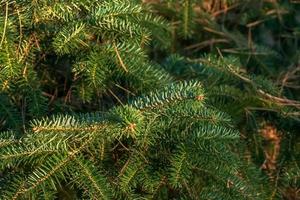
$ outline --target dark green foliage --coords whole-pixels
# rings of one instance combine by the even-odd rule
[[[163,4],[153,4],[159,13],[171,21],[177,21],[173,25],[174,33],[173,37],[174,43],[172,54],[162,61],[163,67],[179,80],[197,79],[202,82],[206,91],[207,105],[215,107],[230,115],[234,120],[242,133],[247,145],[245,149],[240,146],[241,153],[256,165],[261,167],[268,176],[269,180],[268,184],[272,190],[267,199],[299,199],[299,177],[295,174],[287,177],[294,177],[294,183],[284,181],[288,169],[299,169],[299,157],[297,151],[299,151],[299,111],[300,107],[299,100],[299,31],[299,4],[295,1],[217,1],[181,1],[186,3],[179,6],[179,1],[167,1]],[[208,193],[207,198],[227,199],[229,196],[219,196],[213,193]],[[186,4],[193,5],[189,14],[183,14],[187,11]],[[188,31],[189,37],[182,33]],[[182,30],[181,26],[190,28]],[[181,19],[182,14],[185,18]]]
[[[170,77],[164,71],[148,61],[143,47],[148,43],[151,35],[155,35],[155,26],[163,31],[159,33],[160,40],[166,41],[169,34],[166,22],[160,18],[151,15],[147,6],[128,1],[106,1],[102,2],[94,1],[68,1],[64,2],[50,1],[40,3],[28,1],[17,1],[13,2],[5,1],[1,3],[3,11],[10,13],[1,20],[1,28],[5,27],[1,39],[0,61],[1,71],[0,79],[1,91],[8,93],[13,102],[23,113],[23,124],[31,118],[46,115],[47,105],[46,101],[51,102],[50,106],[55,105],[62,99],[66,102],[75,102],[72,100],[77,98],[75,108],[80,108],[84,102],[96,102],[91,98],[101,98],[112,95],[119,101],[119,97],[115,93],[120,89],[129,95],[136,94],[149,90],[149,86],[156,88],[170,81]]]
[[[173,188],[176,192],[167,196],[194,198],[202,189],[193,187],[197,184],[213,181],[215,187],[225,187],[229,180],[232,184],[228,191],[219,191],[222,196],[224,192],[232,198],[251,197],[259,199],[263,193],[257,194],[252,193],[254,185],[261,182],[251,182],[237,174],[242,172],[243,163],[230,149],[230,143],[239,139],[239,133],[231,128],[230,118],[218,111],[206,108],[202,86],[198,81],[189,82],[173,84],[161,90],[135,100],[129,105],[114,108],[106,113],[98,114],[57,116],[50,119],[43,119],[32,122],[30,131],[20,139],[8,138],[3,137],[1,150],[1,168],[5,169],[10,166],[10,174],[3,175],[2,194],[4,199],[8,199],[20,197],[35,198],[38,193],[43,198],[48,195],[48,191],[59,193],[59,187],[71,187],[76,196],[86,196],[90,199],[132,198],[136,196],[155,198],[160,197],[163,190]],[[205,191],[213,189],[204,187],[203,193],[205,197]],[[193,194],[188,191],[193,188]]]
[[[136,0],[60,0],[35,1],[21,0],[11,1],[5,0],[0,3],[0,107],[0,199],[165,199],[288,199],[299,199],[300,179],[299,175],[300,145],[298,133],[300,129],[299,76],[299,5],[294,2],[277,1],[195,0],[140,1]]]

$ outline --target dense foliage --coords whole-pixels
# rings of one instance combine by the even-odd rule
[[[243,1],[231,0],[147,0],[143,1],[133,0],[45,0],[41,1],[15,0],[2,0],[1,4],[0,25],[0,199],[260,199],[300,199],[300,143],[298,134],[300,129],[300,51],[300,5],[295,1],[247,0]]]

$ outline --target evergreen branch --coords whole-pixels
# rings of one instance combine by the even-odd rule
[[[176,188],[181,186],[181,182],[184,180],[186,180],[188,172],[186,171],[190,170],[187,168],[187,161],[186,152],[181,148],[179,152],[173,156],[173,158],[171,162],[171,167],[170,180],[172,185]]]
[[[66,170],[66,165],[69,165],[70,163],[75,157],[78,154],[88,145],[93,141],[94,137],[91,137],[82,143],[79,147],[75,148],[66,155],[61,158],[57,157],[54,161],[52,160],[48,160],[45,164],[38,168],[34,170],[30,176],[28,176],[27,181],[28,179],[26,186],[22,186],[18,191],[18,192],[13,195],[12,199],[16,199],[21,195],[27,193],[31,191],[40,185],[48,179],[59,172],[62,171]]]
[[[87,161],[82,158],[76,157],[74,160],[74,167],[78,169],[78,173],[74,180],[75,182],[79,182],[79,185],[84,185],[87,190],[88,195],[91,199],[95,199],[99,198],[100,195],[102,199],[112,199],[112,192],[109,187],[109,185],[107,181],[104,176],[102,176],[92,163]]]
[[[0,157],[0,161],[1,159],[3,163],[7,162],[7,160],[14,160],[18,159],[18,163],[19,162],[26,157],[26,158],[31,157],[35,157],[40,155],[43,156],[49,155],[58,152],[55,150],[42,150],[36,151],[36,149],[32,149],[32,151],[24,151],[22,148],[21,152],[14,151],[13,149],[8,149],[12,152],[8,152],[6,156],[2,150],[2,155]],[[17,150],[16,148],[15,150]]]
[[[102,130],[107,127],[107,125],[101,121],[98,123],[90,124],[91,122],[89,118],[87,118],[85,122],[84,119],[85,116],[81,119],[75,116],[67,116],[60,115],[58,116],[52,117],[51,119],[47,118],[45,118],[41,120],[33,120],[31,124],[33,132],[37,133],[42,132],[90,132]]]
[[[196,140],[210,140],[214,141],[223,140],[234,140],[239,139],[240,135],[239,132],[233,129],[231,129],[218,125],[206,124],[202,124],[198,126],[196,125],[192,127],[191,134],[192,137],[195,137]]]
[[[132,155],[123,166],[118,175],[119,182],[120,188],[122,191],[127,192],[125,191],[130,191],[130,188],[135,187],[137,183],[137,176],[139,175],[140,171],[143,167],[143,164],[137,156]]]
[[[187,99],[193,99],[201,101],[204,99],[203,91],[201,83],[196,81],[190,81],[188,82],[181,82],[176,84],[172,84],[164,88],[163,90],[150,93],[148,96],[143,96],[139,98],[138,98],[132,102],[131,103],[132,106],[142,110],[145,109],[153,109],[162,105],[176,101],[181,101]]]
[[[1,148],[14,144],[18,143],[19,142],[14,136],[14,132],[10,131],[5,131],[7,132],[3,132],[1,133],[0,131],[0,150],[1,152]]]
[[[81,47],[88,47],[88,44],[83,41],[84,38],[85,24],[74,24],[76,25],[71,28],[65,29],[59,32],[53,42],[53,46],[58,54],[69,54],[73,51],[71,50],[77,49]]]
[[[299,156],[293,154],[298,150],[296,132],[298,125],[295,119],[283,119],[281,113],[299,115],[297,87],[280,89],[270,80],[277,78],[283,64],[296,65],[298,57],[297,50],[298,30],[270,27],[261,16],[268,16],[267,20],[277,17],[281,23],[298,24],[292,15],[281,16],[281,3],[260,2],[261,9],[244,9],[258,4],[249,0],[245,7],[234,5],[238,0],[202,2],[187,0],[161,2],[155,11],[145,6],[149,1],[98,0],[38,1],[13,1],[5,0],[1,3],[3,14],[0,19],[0,130],[13,129],[0,134],[0,199],[158,199],[266,199],[271,197],[286,198],[283,193],[299,186],[299,168],[296,161]],[[284,169],[284,173],[276,174],[276,185],[264,180],[265,176],[253,163],[259,164],[262,156],[269,156],[273,151],[258,146],[274,141],[261,138],[259,125],[268,119],[277,124],[282,134],[279,139],[283,147],[288,145],[288,152],[282,151],[282,159],[275,168]],[[219,49],[219,57],[210,54],[199,59],[191,59],[176,55],[170,56],[162,65],[157,65],[171,52],[178,52],[194,58],[203,52],[214,52],[214,48],[199,49],[207,44],[226,46],[222,51],[237,55],[224,57]],[[288,51],[273,44],[273,35],[287,47]],[[222,37],[215,40],[209,35],[201,34],[202,29]],[[297,8],[284,3],[283,8],[295,14]],[[296,71],[289,80],[296,82],[297,76]],[[270,138],[275,134],[273,129],[267,131]],[[255,33],[271,28],[262,35]],[[249,29],[248,39],[243,28]],[[239,23],[231,16],[239,16]],[[135,96],[129,104],[123,103]],[[252,44],[254,40],[264,45]],[[96,109],[104,112],[90,113]],[[266,65],[274,66],[272,70]],[[267,36],[268,40],[261,42]]]
[[[175,106],[171,106],[170,108],[165,111],[165,114],[169,116],[177,116],[177,118],[173,120],[177,121],[177,119],[181,121],[184,120],[188,120],[188,123],[192,120],[196,122],[207,122],[211,123],[209,124],[226,126],[226,125],[230,126],[231,124],[232,119],[231,118],[227,113],[221,112],[213,108],[208,108],[204,106],[203,102],[196,101],[187,101]],[[211,94],[210,92],[209,95]]]
[[[8,3],[10,2],[6,1],[5,4],[5,18],[3,31],[0,43],[0,47],[2,47],[2,43],[4,42],[5,38],[6,31],[8,18]]]
[[[101,9],[95,9],[94,14],[96,16],[102,18],[108,18],[117,17],[130,16],[138,14],[140,14],[142,10],[142,8],[140,5],[134,4],[136,5],[133,4],[129,1],[123,1],[117,0],[112,3],[109,1],[104,2],[101,7]]]
[[[194,60],[190,59],[190,61],[204,63],[210,66],[216,66],[220,69],[226,70],[228,74],[229,73],[238,78],[244,82],[254,87],[258,93],[264,97],[264,98],[272,100],[275,103],[281,105],[292,106],[298,108],[300,108],[300,103],[297,101],[279,97],[273,95],[268,92],[265,91],[264,88],[267,85],[262,85],[258,86],[258,84],[245,75],[241,74],[236,68],[236,66],[231,63],[224,61],[222,57],[219,63],[214,62],[212,61],[216,59],[198,59]],[[266,83],[270,84],[269,82]],[[225,64],[225,69],[224,67]]]
[[[0,159],[2,162],[1,164],[5,167],[9,163],[14,166],[27,165],[27,164],[32,165],[43,160],[45,158],[61,151],[67,151],[67,143],[65,138],[59,137],[58,139],[57,135],[51,136],[49,138],[48,134],[47,137],[41,139],[37,137],[29,137],[23,140],[21,139],[11,143],[11,144],[0,149],[1,154]]]

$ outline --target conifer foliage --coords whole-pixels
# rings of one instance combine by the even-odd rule
[[[55,109],[62,102],[73,102],[75,97],[77,102],[90,102],[95,98],[100,98],[107,93],[112,94],[118,98],[114,92],[115,88],[124,89],[123,93],[138,93],[151,87],[155,88],[162,84],[167,83],[170,79],[166,73],[148,61],[143,46],[148,45],[151,34],[155,39],[155,30],[160,28],[160,33],[154,41],[158,43],[168,37],[169,33],[165,21],[152,15],[147,7],[130,1],[1,1],[1,8],[4,12],[0,19],[1,25],[1,73],[0,78],[1,94],[5,100],[1,100],[1,110],[5,115],[4,125],[13,128],[24,126],[27,121],[33,117],[40,117],[47,113],[47,97]],[[19,113],[14,112],[19,109]]]
[[[195,81],[180,83],[174,83],[162,89],[136,99],[126,105],[116,107],[104,113],[97,113],[66,115],[60,115],[32,121],[31,126],[25,136],[19,139],[13,137],[8,133],[3,134],[1,144],[1,169],[8,171],[3,176],[1,185],[4,199],[31,198],[35,199],[44,198],[53,199],[62,195],[62,190],[66,191],[75,198],[99,199],[170,198],[192,198],[205,197],[212,194],[234,198],[259,198],[262,194],[253,193],[256,189],[249,179],[243,177],[243,164],[230,149],[230,144],[234,144],[239,138],[239,132],[233,129],[230,117],[223,113],[205,105],[205,95],[201,84]],[[197,185],[212,182],[213,188],[208,185],[199,190]],[[165,195],[165,190],[175,190]]]
[[[264,45],[255,45],[255,51],[251,53],[239,46],[239,39],[245,44],[242,32],[232,31],[240,37],[230,34],[231,19],[218,19],[222,14],[235,9],[243,9],[238,1],[199,1],[187,0],[158,2],[154,1],[120,0],[49,0],[45,1],[13,0],[0,1],[0,199],[50,199],[250,199],[299,198],[299,157],[295,127],[299,127],[299,113],[300,105],[293,90],[275,84],[274,77],[266,73],[267,69],[258,69],[265,62],[267,67],[278,57],[281,64],[288,62],[277,48],[273,52]],[[208,37],[200,34],[204,30],[223,37],[209,42],[221,44],[214,49],[199,51],[206,43],[186,45]],[[256,13],[246,12],[245,23],[256,17]],[[263,50],[268,51],[273,59],[261,56]],[[269,8],[269,4],[261,1],[262,9]],[[289,72],[297,77],[298,70]],[[247,6],[253,6],[251,1],[245,1]],[[266,121],[272,124],[263,124],[259,121]],[[252,70],[253,63],[259,66]],[[246,59],[244,53],[250,53]],[[289,190],[294,195],[288,196]],[[281,129],[277,130],[276,122]],[[287,8],[293,10],[293,6]]]

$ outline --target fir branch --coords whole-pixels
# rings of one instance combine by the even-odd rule
[[[158,107],[164,104],[176,101],[181,101],[187,99],[193,99],[201,101],[204,100],[204,96],[202,86],[200,82],[195,81],[191,81],[189,82],[185,82],[176,84],[172,84],[169,86],[160,91],[158,91],[151,93],[147,96],[144,96],[137,99],[132,102],[131,101],[131,105],[137,108],[142,110],[145,109],[153,109]]]
[[[74,182],[79,184],[77,185],[84,185],[84,188],[87,188],[86,194],[92,199],[96,199],[100,197],[101,195],[101,199],[112,199],[112,192],[109,184],[103,175],[102,176],[92,163],[87,161],[82,158],[75,158],[74,161],[75,166],[78,170],[77,176],[74,176]]]

